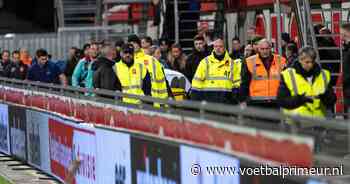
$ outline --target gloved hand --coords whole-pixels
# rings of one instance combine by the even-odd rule
[[[324,101],[327,97],[328,95],[325,93],[321,94],[317,96],[321,101]]]
[[[304,93],[303,95],[297,95],[297,100],[300,105],[302,105],[306,103],[313,103],[313,99],[309,97],[306,97]]]

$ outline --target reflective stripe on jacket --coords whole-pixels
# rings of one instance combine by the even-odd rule
[[[267,71],[263,63],[258,54],[246,59],[248,69],[252,76],[249,86],[249,95],[251,100],[274,100],[276,99],[279,86],[281,72],[286,64],[286,59],[278,55],[273,54],[273,60],[270,67],[269,71]]]
[[[147,71],[143,64],[139,63],[134,63],[133,66],[129,67],[124,63],[123,62],[119,62],[114,66],[114,70],[121,84],[122,88],[122,92],[124,93],[136,95],[144,96],[144,93],[142,89],[143,81],[146,76]],[[139,104],[142,102],[141,101],[137,99],[127,98],[123,98],[123,102],[128,103],[135,104]]]
[[[283,109],[285,113],[293,115],[298,115],[302,116],[313,117],[324,118],[326,114],[326,108],[324,104],[323,104],[318,96],[325,93],[330,82],[331,76],[329,71],[322,69],[319,75],[314,79],[312,84],[306,80],[303,76],[299,74],[293,68],[289,68],[282,72],[283,78],[285,83],[287,87],[290,92],[291,96],[304,95],[308,97],[313,99],[313,103],[307,103],[297,108],[293,109]]]
[[[227,52],[226,53],[224,59],[220,61],[215,58],[213,54],[203,59],[200,63],[198,67],[194,77],[192,81],[192,90],[203,91],[226,92],[232,92],[232,88],[239,88],[240,82],[241,60],[232,60],[229,56]]]

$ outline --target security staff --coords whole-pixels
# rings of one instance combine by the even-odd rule
[[[285,113],[294,115],[323,118],[326,116],[326,108],[332,108],[336,100],[336,97],[330,84],[331,77],[330,72],[320,67],[320,65],[315,62],[316,58],[316,51],[310,47],[305,47],[299,51],[299,61],[295,62],[293,66],[283,71],[278,94],[278,100],[280,105],[284,110]]]
[[[211,102],[220,103],[232,104],[237,103],[238,88],[240,87],[240,80],[241,60],[232,60],[229,55],[224,46],[224,41],[220,38],[214,41],[214,50],[211,55],[208,56],[201,61],[197,69],[192,81],[191,98],[193,100],[203,101],[203,100]]]
[[[280,73],[284,68],[286,64],[286,60],[281,56],[272,53],[271,48],[271,43],[266,39],[261,39],[258,44],[258,54],[248,57],[242,67],[241,77],[242,81],[240,95],[240,99],[243,104],[249,103],[251,105],[267,107],[274,108],[278,107],[276,100],[280,79]]]
[[[134,51],[133,46],[129,44],[122,45],[121,54],[121,61],[115,64],[114,69],[114,73],[115,71],[117,77],[116,84],[116,88],[124,93],[143,96],[146,95],[151,95],[151,83],[150,76],[145,66],[141,63],[135,62],[134,57]],[[126,103],[135,104],[139,104],[142,102],[137,99],[127,98],[123,98],[122,101]]]
[[[152,97],[164,99],[167,99],[170,95],[170,88],[169,88],[165,77],[164,70],[162,65],[158,60],[151,56],[144,53],[143,49],[141,47],[141,41],[137,35],[130,35],[128,38],[128,42],[133,45],[135,53],[134,54],[134,59],[136,63],[142,63],[147,69],[150,74],[152,85],[152,89],[151,91]],[[160,107],[160,104],[155,104],[155,107]]]

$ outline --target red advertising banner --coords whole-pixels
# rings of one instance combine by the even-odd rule
[[[74,183],[81,184],[95,184],[97,179],[96,174],[96,145],[95,132],[86,127],[77,124],[73,124],[73,122],[67,122],[60,120],[49,118],[49,142],[50,152],[51,172],[62,180],[66,179],[67,172],[69,167],[73,160],[77,159],[78,157],[81,161],[80,167],[75,176]]]
[[[66,177],[67,169],[68,169],[73,157],[72,147],[73,143],[73,135],[74,127],[59,121],[50,118],[49,121],[49,138],[50,156],[51,168],[51,172],[62,179],[63,181]]]

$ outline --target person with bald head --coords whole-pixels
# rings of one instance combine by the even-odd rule
[[[249,104],[250,105],[277,108],[278,106],[276,99],[279,86],[281,71],[285,68],[286,64],[286,59],[272,52],[272,46],[271,42],[266,39],[263,39],[258,42],[258,52],[254,55],[247,58],[242,67],[241,77],[242,81],[240,92],[240,100],[243,105]]]
[[[235,104],[238,103],[237,97],[239,93],[240,78],[241,62],[240,60],[233,60],[229,55],[226,49],[225,50],[224,40],[220,38],[215,40],[213,45],[214,49],[211,55],[208,56],[201,60],[193,78],[192,83],[191,96],[191,100],[201,101],[205,101],[217,103]]]

